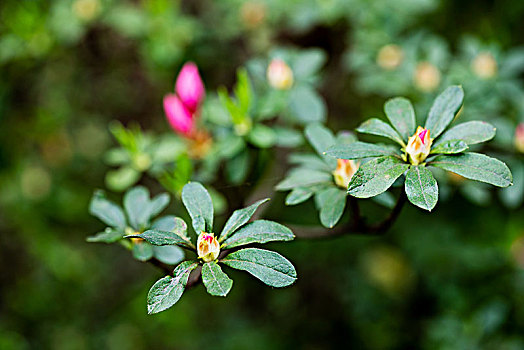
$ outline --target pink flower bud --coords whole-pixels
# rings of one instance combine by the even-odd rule
[[[406,147],[406,152],[409,156],[409,160],[411,164],[416,165],[420,164],[426,159],[430,152],[432,141],[430,138],[430,131],[419,126],[416,131],[414,135],[409,138],[408,143]]]
[[[192,132],[194,127],[194,123],[192,113],[188,110],[177,96],[173,94],[169,94],[165,96],[163,101],[165,114],[171,126],[176,132],[181,134],[185,136],[189,136]]]
[[[218,257],[220,252],[220,246],[216,238],[213,233],[201,232],[198,238],[197,243],[197,248],[198,258],[200,258],[205,262],[215,261]]]
[[[353,176],[359,168],[359,164],[354,162],[353,160],[337,159],[337,167],[333,174],[335,182],[338,186],[342,188],[347,189],[350,181]]]
[[[516,128],[515,133],[515,137],[514,142],[516,149],[520,152],[524,153],[524,123],[520,123]]]
[[[293,84],[293,73],[290,67],[282,59],[274,58],[270,63],[267,69],[267,78],[270,85],[274,88],[280,90],[286,90],[291,88]]]
[[[177,78],[175,85],[175,90],[181,101],[191,113],[195,113],[205,96],[205,90],[204,85],[199,74],[197,66],[191,62],[187,62],[182,68]]]

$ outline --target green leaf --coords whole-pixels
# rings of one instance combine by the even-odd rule
[[[430,154],[455,154],[463,152],[469,148],[467,144],[464,141],[460,140],[450,140],[441,143],[431,149]]]
[[[126,211],[129,223],[135,230],[140,230],[147,226],[150,216],[150,198],[149,190],[142,186],[138,186],[129,190],[125,193],[123,201],[124,207]]]
[[[293,73],[297,79],[307,78],[314,74],[322,67],[326,60],[326,55],[323,50],[317,49],[310,49],[301,51],[293,61],[292,64],[292,69]]]
[[[387,117],[393,126],[398,132],[404,141],[407,141],[410,136],[415,133],[416,124],[415,113],[413,107],[411,103],[408,99],[401,97],[397,97],[389,100],[385,103],[384,108],[385,113]]]
[[[251,130],[248,136],[249,139],[252,144],[260,148],[268,148],[274,146],[277,140],[277,136],[273,129],[265,125],[261,124],[255,124]]]
[[[100,190],[95,191],[90,203],[89,209],[89,213],[99,219],[106,224],[112,227],[118,228],[122,230],[126,228],[126,221],[124,213],[120,207],[116,204],[106,199],[104,192]]]
[[[334,145],[336,141],[335,137],[331,131],[323,125],[317,123],[306,125],[305,131],[305,135],[307,139],[312,146],[315,150],[324,160],[330,167],[336,167],[336,160],[331,157],[327,157],[324,152],[330,147]]]
[[[303,187],[296,187],[290,192],[286,198],[285,203],[285,204],[289,206],[298,204],[303,202],[307,200],[312,196],[314,192],[311,188]]]
[[[241,209],[235,210],[226,223],[220,235],[219,243],[231,236],[231,234],[243,225],[248,222],[255,212],[260,205],[270,200],[269,198],[265,198],[256,202],[248,207]]]
[[[180,221],[182,221],[183,223],[183,220],[175,216],[171,215],[167,215],[157,219],[152,223],[151,228],[152,229],[164,231],[172,231],[176,229],[176,228],[180,226]],[[187,231],[187,226],[184,221],[184,226],[185,225],[186,225],[186,229]]]
[[[251,104],[252,94],[252,90],[251,85],[247,71],[245,68],[239,68],[237,71],[237,82],[234,88],[234,92],[238,102],[239,107],[243,114],[247,114],[249,110]]]
[[[192,225],[198,236],[202,231],[207,232],[213,232],[213,207],[210,195],[204,187],[199,182],[190,182],[183,187],[182,194],[182,200],[192,219]]]
[[[479,121],[471,121],[469,122],[462,123],[453,127],[440,136],[436,142],[436,146],[448,140],[461,140],[470,145],[484,142],[489,140],[493,138],[496,133],[496,129],[490,124],[485,122]]]
[[[205,263],[202,268],[202,281],[205,286],[208,293],[215,296],[226,296],[232,288],[233,282],[222,270],[220,266],[214,260],[213,262]]]
[[[497,159],[489,157],[485,155],[471,152],[453,156],[444,155],[438,156],[432,161],[427,163],[429,165],[453,172],[466,178],[488,183],[500,187],[506,187],[512,184],[512,176],[510,170],[504,163]]]
[[[388,124],[379,119],[375,118],[371,118],[359,126],[356,130],[357,132],[387,137],[405,147],[405,143],[395,130]]]
[[[176,246],[154,246],[153,249],[154,257],[160,261],[166,264],[170,265],[174,265],[179,263],[183,260],[185,256],[184,251],[180,248]]]
[[[306,168],[325,171],[330,172],[336,168],[336,164],[332,164],[332,166],[330,166],[320,158],[316,155],[312,153],[294,153],[289,156],[288,162],[292,164],[299,164]]]
[[[303,144],[303,138],[302,133],[296,130],[290,128],[278,127],[273,127],[276,137],[276,145],[282,147],[288,147],[290,148],[297,147]]]
[[[290,94],[289,101],[289,107],[294,117],[299,121],[305,124],[312,122],[322,122],[326,120],[327,109],[324,100],[309,86],[300,85],[293,88]]]
[[[407,197],[412,204],[426,210],[431,211],[437,203],[438,199],[438,185],[430,170],[423,166],[420,165],[416,166],[411,166],[406,175],[405,185],[405,189]]]
[[[350,144],[345,144],[341,145],[337,144],[329,148],[326,152],[326,154],[334,157],[340,159],[359,159],[373,157],[377,157],[389,155],[393,155],[393,150],[382,145],[373,144],[358,141]]]
[[[243,226],[232,234],[229,238],[226,239],[222,245],[223,248],[230,248],[253,243],[265,243],[273,241],[288,241],[293,240],[295,236],[290,229],[276,222],[265,220],[257,220]]]
[[[459,110],[463,102],[464,94],[462,87],[458,86],[450,86],[436,98],[430,110],[426,123],[425,128],[430,129],[430,134],[432,138],[437,138],[446,128],[450,124],[458,110]]]
[[[392,156],[382,157],[370,160],[370,161],[361,165],[351,180],[348,187],[348,193],[353,196],[359,198],[367,198],[375,196],[387,190],[395,181],[399,177],[409,168],[409,165],[397,158]]]
[[[266,284],[273,287],[284,287],[292,284],[297,280],[297,275],[294,267],[288,260],[276,252],[254,248],[246,248],[230,254],[224,258],[221,262],[233,268],[246,271],[254,276]]]
[[[175,218],[176,222],[176,226],[173,230],[169,231],[165,231],[159,230],[154,229],[148,230],[140,234],[128,235],[124,237],[129,238],[141,238],[145,240],[151,244],[158,246],[171,245],[176,245],[194,250],[196,248],[186,235],[187,226],[183,220],[179,218]]]
[[[178,265],[173,272],[174,276],[167,276],[157,281],[151,288],[148,294],[147,300],[148,308],[148,314],[154,314],[166,310],[175,304],[180,298],[186,286],[191,271],[197,267],[199,263],[192,261],[185,261]]]
[[[143,262],[148,260],[152,258],[153,256],[153,247],[148,243],[144,241],[138,241],[140,242],[135,242],[134,241],[132,250],[133,256],[136,259]]]
[[[120,192],[125,190],[135,184],[139,180],[142,173],[130,167],[124,166],[116,170],[107,171],[105,179],[106,186],[110,189],[114,191]]]
[[[229,182],[233,184],[239,184],[245,181],[245,179],[248,175],[250,168],[250,160],[249,153],[247,148],[246,148],[240,152],[226,163],[226,175]]]
[[[333,228],[340,219],[344,211],[345,206],[346,202],[346,191],[338,188],[331,187],[324,190],[316,194],[316,198],[320,212],[320,220],[323,226],[329,228]]]
[[[333,182],[333,176],[329,173],[321,171],[308,169],[304,168],[298,168],[290,171],[287,177],[282,181],[276,185],[276,190],[287,190],[298,187],[306,187],[311,185],[320,183],[325,182]]]
[[[86,238],[87,242],[96,242],[109,243],[113,243],[122,239],[124,235],[122,231],[113,229],[114,228],[107,227],[104,232],[97,233],[96,235]]]
[[[155,217],[167,207],[170,201],[170,196],[166,193],[161,193],[155,197],[150,201],[149,206],[150,218]]]

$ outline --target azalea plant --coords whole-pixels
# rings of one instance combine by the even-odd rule
[[[220,192],[209,187],[225,174],[226,183],[241,184],[246,181],[259,182],[275,147],[302,148],[302,137],[296,127],[305,124],[304,136],[315,152],[293,152],[288,159],[295,167],[274,187],[281,192],[291,190],[285,200],[285,205],[299,205],[313,197],[322,226],[329,229],[327,236],[359,233],[384,234],[400,215],[405,198],[418,207],[431,211],[439,199],[438,183],[430,169],[444,169],[465,178],[503,187],[512,185],[512,173],[502,161],[477,152],[469,152],[469,148],[495,137],[495,128],[486,122],[469,121],[448,127],[459,117],[464,97],[462,86],[450,86],[435,99],[423,127],[418,125],[414,107],[408,99],[401,97],[392,98],[385,103],[384,110],[390,124],[374,117],[356,128],[358,133],[385,137],[397,144],[378,144],[359,141],[353,133],[342,130],[336,135],[323,124],[323,114],[315,114],[315,118],[291,118],[286,99],[293,105],[296,94],[313,88],[315,72],[323,60],[314,50],[302,56],[290,51],[278,51],[266,64],[265,75],[261,77],[260,61],[251,62],[248,70],[241,68],[237,71],[237,81],[232,94],[221,86],[216,95],[207,93],[196,65],[190,62],[183,66],[175,82],[175,92],[165,95],[163,105],[168,124],[178,136],[148,137],[137,128],[128,130],[118,124],[112,130],[122,147],[110,152],[108,157],[121,166],[116,179],[128,167],[136,174],[120,188],[124,189],[138,180],[140,172],[147,172],[162,185],[180,198],[191,218],[194,234],[188,234],[187,225],[181,217],[168,215],[152,221],[169,203],[166,193],[150,199],[148,190],[141,186],[129,189],[124,196],[124,210],[104,197],[103,192],[96,192],[91,203],[90,212],[110,226],[105,231],[89,238],[91,242],[119,243],[132,250],[135,258],[152,263],[168,274],[153,285],[147,299],[149,314],[163,311],[177,303],[184,291],[201,281],[210,295],[226,296],[234,284],[220,266],[244,270],[271,287],[287,287],[295,282],[297,274],[292,264],[278,253],[253,247],[258,244],[276,241],[290,241],[295,237],[290,229],[275,221],[261,220],[249,221],[259,206],[269,199],[260,200],[242,209],[250,192],[237,190],[231,196],[226,185]],[[384,220],[374,224],[367,222],[360,213],[358,199],[369,198],[392,210]],[[214,226],[215,211],[229,215],[219,235]],[[402,188],[396,201],[388,190],[394,185]],[[310,63],[307,70],[295,62]],[[343,213],[350,211],[349,219],[343,219]],[[207,183],[209,191],[198,180]]]
[[[418,126],[415,131],[416,121],[414,110],[409,100],[402,98],[390,99],[384,106],[385,113],[393,127],[379,119],[374,118],[367,121],[357,128],[358,132],[386,137],[400,145],[397,149],[387,145],[356,142],[349,145],[335,145],[326,150],[326,154],[337,158],[350,160],[372,158],[361,166],[348,184],[348,193],[358,198],[369,198],[383,193],[400,177],[405,174],[405,192],[410,202],[419,207],[431,211],[438,202],[438,184],[428,167],[434,167],[453,172],[466,178],[487,183],[500,187],[509,187],[512,183],[512,176],[508,167],[501,161],[479,153],[465,151],[472,145],[489,140],[495,136],[495,128],[488,123],[475,121],[459,124],[446,131],[446,129],[456,116],[462,105],[464,94],[461,86],[450,86],[436,98],[430,110],[424,127]]]

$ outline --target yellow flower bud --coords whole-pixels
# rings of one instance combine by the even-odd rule
[[[424,92],[430,92],[436,89],[439,85],[441,80],[441,76],[440,72],[437,67],[432,64],[428,62],[422,62],[417,65],[413,78],[415,86],[420,90]]]
[[[429,129],[425,129],[419,126],[416,131],[414,135],[409,138],[408,143],[406,147],[406,152],[409,156],[409,160],[411,164],[416,165],[420,164],[426,159],[430,152],[432,141],[430,138],[430,133]]]
[[[342,188],[347,189],[350,181],[353,176],[358,169],[360,164],[354,162],[353,160],[337,159],[337,167],[333,174],[335,182],[338,186]]]
[[[376,59],[377,64],[382,68],[386,70],[394,70],[400,66],[404,58],[404,54],[401,48],[398,45],[390,44],[382,47],[378,53]]]
[[[281,90],[285,90],[290,89],[293,84],[293,73],[290,67],[282,59],[274,58],[270,63],[267,69],[267,78],[269,83],[273,88]]]
[[[495,59],[492,54],[488,52],[483,52],[485,53],[481,53],[475,57],[471,64],[471,68],[475,74],[479,77],[483,79],[487,79],[491,78],[495,76],[497,72],[497,63]]]
[[[201,232],[198,238],[197,243],[197,248],[198,258],[200,258],[205,262],[210,262],[215,260],[218,258],[220,251],[220,246],[216,238],[213,233]]]
[[[252,29],[257,27],[264,23],[266,17],[267,9],[265,4],[257,1],[248,1],[243,4],[240,9],[240,16],[243,23],[246,27]]]

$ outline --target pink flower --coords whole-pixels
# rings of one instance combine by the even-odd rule
[[[163,98],[164,109],[168,121],[173,129],[177,132],[185,136],[189,136],[193,132],[194,124],[193,114],[189,110],[175,94],[168,94]]]
[[[177,78],[175,85],[175,94],[167,94],[163,100],[165,114],[172,128],[177,132],[187,137],[192,137],[195,131],[195,118],[198,114],[200,106],[205,96],[205,89],[199,74],[197,66],[190,61],[183,66]]]
[[[194,63],[190,62],[184,65],[177,78],[175,85],[175,90],[181,101],[191,113],[195,113],[199,107],[205,96],[205,90],[204,85],[199,74],[197,66]]]

